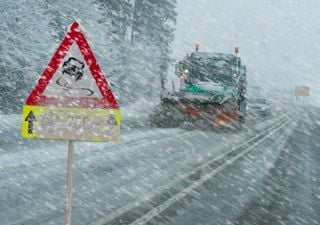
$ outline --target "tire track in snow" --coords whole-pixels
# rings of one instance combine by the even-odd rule
[[[111,214],[92,223],[89,225],[103,225],[114,220],[115,219],[128,212],[139,205],[143,204],[147,199],[150,199],[157,194],[159,194],[165,190],[169,187],[181,181],[186,179],[196,172],[205,168],[210,164],[215,161],[220,160],[224,157],[231,152],[235,152],[234,151],[242,146],[246,145],[262,135],[264,135],[269,132],[273,129],[284,123],[289,120],[290,120],[291,117],[284,117],[285,119],[281,118],[282,120],[274,123],[265,130],[267,131],[262,132],[256,136],[239,144],[231,150],[216,157],[210,161],[200,165],[193,170],[171,180],[170,182],[160,187],[154,191],[140,198],[140,201],[136,202],[131,202],[122,207],[117,209],[112,213]]]

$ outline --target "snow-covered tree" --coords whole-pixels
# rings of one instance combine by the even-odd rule
[[[96,0],[95,2],[101,11],[101,18],[99,22],[104,24],[106,28],[106,38],[110,44],[112,57],[111,63],[112,64],[111,78],[120,95],[120,99],[125,103],[132,102],[142,97],[147,98],[154,96],[159,97],[161,86],[165,82],[168,68],[170,61],[170,45],[173,39],[176,13],[175,11],[176,1],[172,0],[159,1],[153,0],[117,0]]]

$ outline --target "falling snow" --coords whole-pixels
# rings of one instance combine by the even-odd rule
[[[32,130],[37,118],[26,119],[22,115],[22,110],[29,95],[74,21],[78,21],[107,83],[100,90],[91,77],[90,65],[95,61],[83,59],[89,49],[82,54],[75,44],[60,66],[45,93],[61,99],[76,95],[90,99],[101,98],[100,92],[110,88],[121,108],[120,142],[97,142],[75,141],[74,150],[73,175],[72,224],[79,225],[143,224],[190,225],[220,224],[255,225],[260,224],[313,225],[320,224],[320,162],[319,71],[320,34],[319,1],[221,0],[123,0],[51,1],[1,0],[0,6],[0,225],[56,225],[64,223],[66,202],[68,140],[28,139],[21,137],[22,122],[29,123],[29,131],[44,132],[40,129]],[[195,74],[193,67],[179,71],[180,63],[194,52],[196,43],[200,52],[221,53],[235,58],[234,48],[238,47],[242,65],[246,65],[246,79],[244,83],[235,82],[234,89],[245,83],[244,98],[237,98],[237,91],[232,92],[232,96],[214,103],[214,109],[205,113],[198,100],[211,101],[217,92],[231,93],[228,85],[223,85],[221,76],[216,82],[198,81],[190,84],[203,88],[194,95],[197,103],[190,103],[184,84],[187,74]],[[247,100],[244,123],[237,128],[237,120],[221,122],[221,127],[215,127],[217,115],[225,113],[231,116],[230,107],[241,107],[234,102]],[[44,121],[49,136],[63,127],[75,133],[84,133],[81,121],[75,127],[64,120],[59,121],[51,117]],[[100,135],[93,126],[100,127],[104,135],[108,118],[87,116],[86,125],[88,136]],[[220,71],[237,79],[242,67],[231,67]],[[294,92],[296,85],[311,88],[307,96],[299,96]],[[178,103],[173,110],[161,105],[168,96]],[[182,110],[195,112],[190,118],[182,114]],[[205,120],[194,122],[199,113]],[[200,71],[207,65],[203,59]],[[97,104],[89,104],[85,107],[94,108]],[[59,105],[50,105],[52,112]],[[58,51],[59,55],[66,55],[65,51]],[[59,138],[64,139],[65,134],[61,132]],[[118,117],[110,122],[119,123]],[[55,83],[62,89],[56,90]],[[100,76],[98,83],[104,83]]]

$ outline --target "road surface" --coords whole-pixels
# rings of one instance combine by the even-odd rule
[[[79,142],[75,144],[74,185],[74,193],[72,217],[72,224],[89,225],[116,224],[226,224],[230,223],[247,224],[276,224],[281,221],[287,224],[301,224],[300,219],[310,225],[320,221],[316,213],[318,209],[316,203],[319,198],[319,180],[316,175],[319,170],[317,151],[317,139],[312,135],[320,126],[315,121],[319,120],[316,113],[309,112],[302,118],[284,110],[278,110],[269,119],[249,118],[242,132],[222,133],[206,131],[191,131],[179,129],[159,129],[140,126],[124,126],[121,143],[93,143]],[[0,220],[3,225],[24,225],[63,224],[64,214],[66,183],[67,141],[24,140],[20,138],[19,116],[2,116],[1,123],[2,138],[0,144]]]
[[[261,225],[266,224],[281,225],[285,224],[296,225],[313,225],[320,224],[320,180],[319,176],[320,168],[320,144],[318,136],[320,135],[320,117],[317,109],[309,112],[304,112],[298,117],[293,118],[292,121],[275,132],[271,132],[262,142],[219,171],[206,179],[199,185],[195,185],[200,179],[193,182],[194,188],[184,188],[171,195],[169,198],[134,220],[128,215],[121,220],[127,219],[128,224],[170,224],[180,225],[212,224]],[[217,168],[213,168],[207,173],[201,175],[204,177]],[[119,219],[111,222],[113,224],[121,224]],[[183,195],[180,199],[181,192]]]

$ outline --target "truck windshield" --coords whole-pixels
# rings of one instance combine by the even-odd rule
[[[189,63],[191,64],[189,68],[192,68],[191,73],[191,75],[188,80],[190,84],[198,80],[199,81],[212,81],[218,83],[222,83],[225,85],[231,86],[235,84],[235,79],[233,78],[233,74],[236,69],[236,65],[235,62],[224,59],[201,58],[193,61]]]

